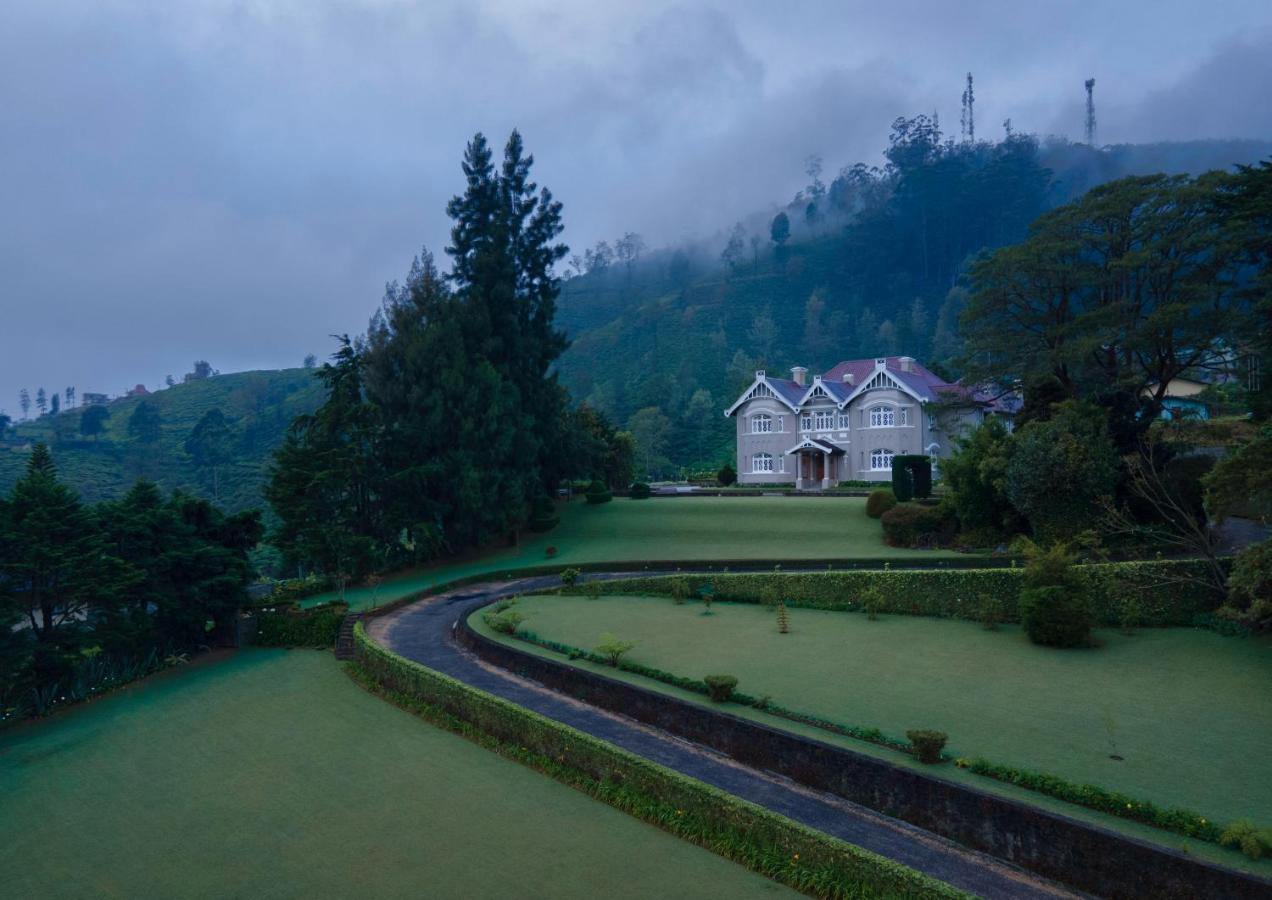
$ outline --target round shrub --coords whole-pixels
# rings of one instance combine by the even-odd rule
[[[914,729],[906,731],[906,736],[913,746],[915,755],[921,763],[934,764],[941,762],[941,752],[947,741],[946,733],[939,731],[927,729]]]
[[[629,493],[630,498],[634,500],[639,500],[648,499],[651,495],[651,488],[647,483],[641,482],[635,482],[630,486]]]
[[[612,501],[612,494],[604,481],[597,479],[591,482],[586,494],[586,503],[593,505],[606,503]]]
[[[719,470],[717,474],[717,480],[721,486],[727,487],[733,485],[737,480],[737,474],[733,465],[729,463],[725,463]]]
[[[871,518],[878,519],[886,512],[897,505],[897,498],[890,489],[878,489],[873,491],[867,496],[866,507],[866,514]]]
[[[1071,585],[1048,585],[1022,589],[1019,602],[1022,624],[1031,641],[1041,645],[1065,648],[1089,646],[1092,621],[1090,606],[1084,592]]]
[[[881,517],[885,542],[891,546],[902,547],[935,546],[948,543],[957,531],[957,524],[949,508],[945,505],[927,506],[916,503],[900,503],[883,513]]]
[[[531,518],[527,525],[528,529],[533,532],[540,533],[547,532],[559,524],[559,518],[556,514],[554,501],[548,497],[541,497],[533,503]]]
[[[730,675],[706,675],[703,680],[707,686],[710,699],[714,702],[726,702],[734,691],[738,683],[738,679]]]

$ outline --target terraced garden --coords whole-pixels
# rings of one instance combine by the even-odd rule
[[[180,669],[94,703],[0,735],[0,863],[6,897],[86,897],[508,896],[541,897],[734,897],[795,896],[785,888],[466,741],[428,725],[357,688],[327,654],[260,650]]]
[[[1272,680],[1272,638],[1227,638],[1197,629],[1142,629],[1130,637],[1109,629],[1096,632],[1103,646],[1088,650],[1053,650],[1031,645],[1014,625],[990,632],[971,622],[890,615],[870,622],[864,614],[791,609],[789,634],[779,634],[774,614],[755,604],[715,603],[709,616],[697,602],[676,606],[668,597],[540,595],[522,598],[515,608],[526,617],[521,629],[563,644],[590,650],[605,631],[636,644],[625,659],[689,678],[724,672],[739,678],[738,689],[780,705],[848,725],[874,727],[901,739],[908,728],[936,728],[950,734],[947,753],[1052,773],[1075,782],[1092,783],[1166,806],[1182,806],[1224,823],[1243,816],[1263,821],[1272,807],[1272,775],[1262,761],[1268,734],[1272,734],[1272,708],[1260,686]],[[645,678],[646,686],[673,691]]]
[[[383,604],[457,578],[549,564],[565,567],[586,563],[679,560],[691,565],[694,561],[815,560],[881,559],[902,562],[966,556],[948,551],[923,551],[889,547],[883,543],[879,522],[864,515],[864,498],[810,498],[780,497],[681,497],[634,501],[621,497],[608,504],[589,506],[579,499],[561,506],[561,523],[547,534],[525,535],[519,547],[500,549],[471,560],[408,572],[387,579],[375,588],[352,588],[346,594],[354,609]],[[336,592],[313,597],[311,603],[336,598]],[[550,546],[558,551],[550,559],[546,552]]]

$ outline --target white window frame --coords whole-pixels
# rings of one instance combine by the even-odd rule
[[[897,423],[902,426],[907,426],[910,424],[909,417],[909,407],[901,407],[898,412]]]
[[[850,414],[847,410],[843,410],[838,413],[838,428],[841,430],[846,430],[850,429]]]
[[[752,454],[752,467],[751,472],[755,474],[762,474],[773,473],[777,471],[773,454],[763,452]]]
[[[883,448],[877,448],[871,451],[870,467],[870,471],[874,472],[881,471],[891,471],[893,460],[896,454],[891,449]]]
[[[816,410],[814,413],[815,430],[820,432],[833,430],[835,422],[835,415],[833,410]]]
[[[870,428],[895,427],[896,423],[896,411],[895,407],[884,404],[879,404],[868,408]]]
[[[813,417],[811,413],[802,413],[800,420],[800,432],[807,432],[812,431],[813,425]]]
[[[751,418],[751,434],[760,434],[771,433],[775,431],[773,424],[773,416],[767,413],[756,413]]]

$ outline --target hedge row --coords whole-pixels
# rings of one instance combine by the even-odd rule
[[[1222,831],[1218,825],[1195,812],[1176,808],[1162,808],[1153,803],[1094,785],[1073,783],[1054,775],[997,764],[982,758],[954,760],[956,765],[971,772],[1093,810],[1142,823],[1162,830],[1213,843],[1219,843]],[[878,729],[845,725],[777,705],[760,698],[734,691],[729,698],[732,702],[756,708],[772,715],[914,755],[914,748],[910,742],[889,737]],[[710,694],[707,685],[703,682],[639,664],[620,660],[618,669],[701,694]],[[518,632],[513,637],[563,654],[572,659],[583,659],[604,664],[607,659],[595,653],[542,638],[531,632]]]
[[[1193,838],[1218,844],[1222,831],[1219,826],[1195,812],[1176,808],[1166,808],[1094,785],[1072,783],[1053,775],[996,764],[982,758],[956,760],[956,765],[973,773],[991,778],[1094,810]]]
[[[289,609],[258,613],[257,622],[258,629],[253,642],[259,646],[299,648],[329,648],[335,645],[341,624],[347,612],[347,604],[333,604],[307,610]]]
[[[687,581],[691,595],[709,581],[714,583],[716,601],[765,602],[779,593],[789,606],[838,611],[859,611],[862,592],[875,587],[884,599],[878,612],[976,620],[983,594],[1000,599],[1003,621],[1019,622],[1017,603],[1023,574],[1022,568],[926,570],[884,570],[873,571],[836,571],[797,573],[767,572],[635,577],[605,582],[606,593],[670,594],[675,577]],[[1098,624],[1118,625],[1124,605],[1133,602],[1139,605],[1142,624],[1147,627],[1191,626],[1197,616],[1215,609],[1223,599],[1204,587],[1205,564],[1198,560],[1105,563],[1080,566],[1078,571],[1087,584]]]
[[[775,716],[902,752],[911,753],[913,749],[908,741],[888,736],[878,728],[847,725],[781,706],[763,697],[758,697],[734,690],[729,697],[730,702],[752,707]],[[652,667],[620,659],[617,669],[699,694],[710,695],[710,691],[705,681],[682,676]],[[566,655],[570,660],[583,659],[600,664],[609,664],[608,658],[594,652],[547,639],[528,631],[517,631],[511,637]]]
[[[820,833],[578,731],[393,654],[370,640],[360,622],[355,630],[356,663],[388,700],[493,750],[531,766],[602,801],[810,895],[831,898],[905,897],[910,898],[960,898],[968,895],[881,856]]]

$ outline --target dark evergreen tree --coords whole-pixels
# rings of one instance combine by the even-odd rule
[[[210,470],[213,479],[214,499],[219,500],[219,469],[234,459],[234,431],[219,407],[206,412],[192,430],[184,444],[185,451],[200,468]]]
[[[106,406],[94,405],[84,409],[80,416],[79,428],[81,435],[93,438],[95,443],[99,436],[105,429],[105,423],[110,417],[110,413]]]
[[[143,444],[154,444],[161,436],[162,420],[159,412],[155,405],[147,400],[142,400],[134,410],[129,419],[127,429],[129,436]]]

